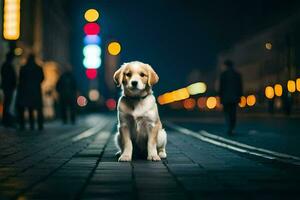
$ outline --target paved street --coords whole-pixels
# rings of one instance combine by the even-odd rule
[[[42,132],[34,131],[17,132],[13,130],[0,129],[0,199],[92,199],[242,199],[299,199],[300,191],[300,172],[297,158],[279,157],[270,153],[269,158],[257,155],[267,155],[263,151],[255,150],[239,151],[235,151],[245,147],[231,148],[230,144],[224,145],[221,140],[207,139],[212,136],[202,135],[198,131],[208,127],[198,122],[193,124],[178,120],[166,121],[166,129],[168,133],[167,159],[160,162],[153,162],[142,160],[135,160],[130,163],[119,163],[114,155],[117,151],[114,145],[113,137],[116,130],[116,120],[115,115],[108,116],[100,115],[91,115],[81,118],[75,126],[68,125],[62,126],[60,122],[50,122],[45,126],[46,130]],[[209,119],[210,126],[222,129],[219,123],[212,124]],[[237,138],[233,137],[229,139],[235,140]],[[271,154],[276,159],[271,159]]]

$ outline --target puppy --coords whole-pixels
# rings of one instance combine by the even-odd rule
[[[119,161],[132,161],[133,152],[147,156],[147,160],[158,161],[167,156],[166,151],[167,136],[165,131],[162,126],[158,113],[158,110],[155,98],[152,91],[152,86],[158,82],[159,78],[158,76],[151,66],[142,62],[134,61],[135,62],[124,63],[115,73],[113,77],[115,82],[122,90],[122,94],[118,102],[118,132],[116,135],[116,143],[120,151]]]

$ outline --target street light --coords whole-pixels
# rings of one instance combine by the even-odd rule
[[[281,85],[279,84],[275,84],[274,88],[275,94],[275,95],[279,97],[282,96],[283,90]]]
[[[287,88],[290,93],[292,93],[296,91],[296,84],[294,80],[289,80],[287,84]]]
[[[272,43],[271,42],[267,42],[265,43],[265,47],[267,50],[271,50],[272,48]]]
[[[108,48],[108,52],[109,54],[114,56],[118,55],[121,51],[121,46],[119,42],[111,42],[110,44],[109,42]]]
[[[20,0],[4,0],[3,20],[3,36],[5,40],[15,40],[19,39],[20,35]]]
[[[256,98],[255,95],[251,95],[247,96],[247,105],[250,106],[254,106],[256,102]]]
[[[266,98],[271,99],[274,97],[274,91],[273,87],[269,86],[268,85],[265,89],[265,94]]]
[[[299,93],[300,91],[300,78],[297,78],[296,81],[296,88]]]

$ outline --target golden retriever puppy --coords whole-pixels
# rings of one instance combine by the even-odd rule
[[[167,141],[167,136],[165,131],[162,127],[155,98],[152,91],[152,86],[158,82],[159,78],[158,76],[151,66],[142,62],[134,61],[135,62],[124,63],[115,73],[113,78],[116,83],[122,90],[122,94],[118,102],[118,132],[116,135],[116,143],[120,151],[119,161],[132,161],[133,152],[138,154],[147,156],[147,160],[158,161],[162,158],[166,158],[166,151],[165,149]]]

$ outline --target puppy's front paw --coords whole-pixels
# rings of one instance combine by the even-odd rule
[[[154,161],[159,161],[162,159],[157,155],[148,155],[147,160]]]
[[[161,151],[160,153],[159,151],[159,157],[162,158],[166,158],[167,156],[166,152],[165,151]]]
[[[131,161],[131,155],[123,154],[119,157],[118,161],[121,162],[126,162]]]

